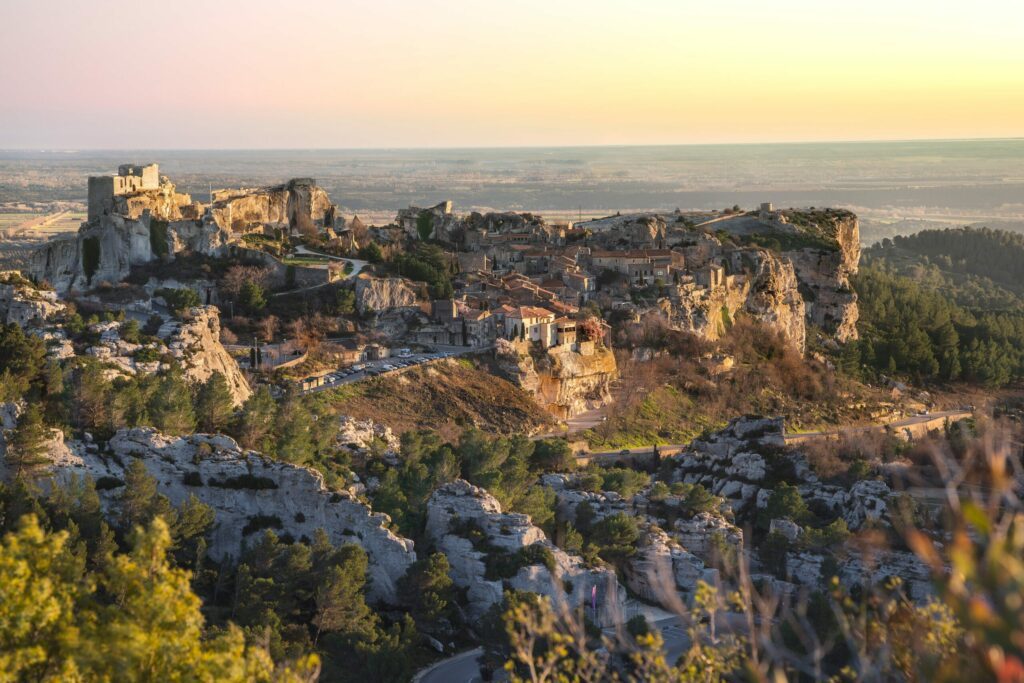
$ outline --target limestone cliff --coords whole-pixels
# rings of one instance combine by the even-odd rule
[[[803,352],[805,345],[805,303],[799,291],[798,279],[793,266],[764,250],[752,250],[744,249],[731,254],[732,260],[749,264],[749,288],[744,304],[744,311],[753,318],[781,332],[783,336]]]
[[[738,314],[744,314],[777,330],[802,352],[805,347],[805,307],[793,265],[762,248],[742,248],[725,253],[730,273],[719,283],[712,283],[708,286],[699,286],[693,282],[683,282],[670,289],[670,296],[662,302],[662,310],[667,315],[672,326],[712,340],[721,338]]]
[[[175,254],[188,251],[210,255],[223,255],[230,237],[211,220],[166,222],[154,219],[148,212],[140,217],[134,218],[116,214],[105,214],[82,224],[76,237],[51,241],[33,253],[30,259],[28,271],[36,280],[49,282],[57,291],[85,290],[101,282],[119,283],[129,275],[132,265],[141,265],[162,257],[172,258]]]
[[[179,360],[186,376],[192,382],[203,383],[215,372],[220,372],[226,379],[235,406],[241,405],[252,393],[250,388],[237,363],[220,343],[220,323],[218,309],[212,306],[194,308],[187,312],[183,321],[173,321],[165,323],[157,334],[166,341],[169,351]]]
[[[262,229],[266,225],[276,225],[294,227],[307,219],[313,224],[327,225],[334,214],[329,195],[311,179],[294,179],[282,185],[262,188],[215,191],[213,198],[212,214],[219,225],[233,232],[243,232]]]
[[[365,549],[369,557],[369,597],[391,603],[396,602],[397,582],[415,560],[413,542],[395,535],[387,528],[388,516],[375,513],[347,492],[328,491],[320,474],[313,470],[268,459],[255,452],[242,450],[235,441],[226,436],[198,434],[180,438],[163,435],[148,427],[118,431],[102,453],[96,444],[71,443],[70,451],[63,445],[55,452],[53,473],[57,481],[67,481],[73,474],[122,484],[99,491],[105,510],[116,512],[126,468],[135,458],[141,461],[156,480],[158,491],[179,506],[192,495],[213,508],[215,515],[209,552],[214,559],[238,558],[246,543],[251,543],[262,528],[273,528],[276,533],[311,539],[317,529],[324,529],[334,544],[356,543]]]
[[[849,211],[826,210],[806,212],[788,212],[784,215],[803,230],[824,237],[825,247],[806,247],[783,252],[793,263],[806,303],[808,320],[834,336],[840,342],[857,339],[858,335],[856,324],[859,316],[856,293],[852,289],[849,278],[858,271],[860,252],[859,222],[856,215]]]
[[[495,358],[499,373],[532,394],[538,403],[558,418],[568,418],[610,402],[611,398],[610,387],[619,374],[613,352],[606,347],[584,342],[575,348],[568,345],[553,347],[533,358],[528,346],[499,339],[496,346]]]
[[[355,285],[356,307],[360,314],[372,311],[380,313],[393,309],[415,307],[418,298],[411,282],[403,278],[376,278],[364,273],[359,275],[356,279]]]

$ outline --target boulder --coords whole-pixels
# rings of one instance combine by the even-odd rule
[[[364,315],[368,310],[380,313],[393,309],[415,307],[417,303],[417,296],[411,282],[403,278],[378,278],[364,273],[356,277],[355,288],[356,306],[359,313]]]

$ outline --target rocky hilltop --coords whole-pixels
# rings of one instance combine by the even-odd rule
[[[567,345],[552,347],[541,354],[533,355],[529,345],[498,338],[496,342],[495,359],[498,373],[532,394],[537,402],[557,417],[564,419],[611,402],[611,384],[619,375],[614,353],[604,345],[584,344],[577,349]]]
[[[130,183],[123,189],[124,181],[135,181],[135,176],[90,177],[89,216],[74,238],[51,241],[32,254],[27,272],[36,280],[49,282],[59,292],[88,289],[101,282],[115,283],[124,280],[132,267],[161,259],[173,260],[177,254],[188,252],[221,257],[240,236],[236,233],[333,225],[339,210],[313,179],[294,179],[284,184],[267,188],[224,190],[214,193],[212,205],[206,206],[192,201],[190,196],[178,193],[167,177],[161,177],[158,186],[141,187]]]
[[[849,279],[857,273],[861,249],[858,217],[851,212],[840,210],[824,210],[819,212],[789,213],[791,219],[802,223],[801,228],[824,236],[833,247],[807,247],[783,252],[793,263],[806,299],[808,320],[833,335],[840,342],[857,339],[858,335],[856,325],[859,315],[856,296]]]

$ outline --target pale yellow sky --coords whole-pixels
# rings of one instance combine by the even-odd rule
[[[857,3],[733,0],[694,2],[687,0],[470,2],[451,0],[306,0],[300,4],[257,0],[146,2],[2,0],[0,12],[0,147],[135,148],[275,147],[280,148],[642,144],[1024,136],[1024,3],[990,0],[969,3],[913,0],[863,0]]]

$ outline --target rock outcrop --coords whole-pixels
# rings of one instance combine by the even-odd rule
[[[536,359],[531,355],[527,345],[500,339],[496,340],[495,366],[498,373],[532,394],[537,402],[555,416],[565,419],[611,402],[611,384],[619,376],[614,353],[604,345],[583,344],[576,347],[565,345],[550,348]]]
[[[23,327],[32,322],[42,322],[64,311],[65,306],[58,301],[56,292],[37,288],[17,271],[0,272],[0,320],[9,324],[13,323]]]
[[[210,255],[222,255],[227,247],[229,236],[209,219],[168,222],[155,219],[148,213],[143,213],[139,218],[133,218],[117,214],[104,214],[82,224],[76,237],[51,241],[33,253],[30,259],[28,271],[36,280],[49,282],[57,291],[85,290],[101,282],[117,283],[125,279],[133,265],[145,264],[159,258],[172,258],[175,254],[188,251]]]
[[[718,570],[706,567],[703,561],[662,530],[651,524],[641,531],[642,537],[635,553],[625,566],[624,573],[627,587],[641,599],[661,605],[668,609],[677,608],[681,601],[685,602],[692,598],[699,580],[714,585],[718,585]]]
[[[395,604],[397,583],[416,559],[412,541],[394,535],[387,527],[388,516],[373,512],[347,492],[328,491],[320,474],[314,470],[268,459],[255,452],[242,450],[235,441],[226,436],[198,434],[180,438],[163,435],[148,427],[118,431],[108,444],[108,451],[102,454],[95,444],[72,443],[73,448],[56,463],[53,473],[58,481],[65,481],[73,475],[89,477],[109,483],[100,492],[105,509],[116,511],[126,468],[133,459],[141,460],[157,483],[158,491],[178,506],[192,495],[213,508],[215,516],[209,551],[213,559],[238,558],[244,548],[264,527],[297,538],[312,538],[316,529],[324,529],[334,544],[356,543],[368,552],[372,581],[369,587],[370,598]]]
[[[217,307],[208,306],[193,308],[184,315],[184,320],[165,323],[157,334],[166,341],[169,350],[179,361],[186,376],[191,382],[203,383],[215,372],[220,372],[226,378],[234,405],[239,406],[250,396],[252,392],[237,363],[220,342],[220,319]]]
[[[218,225],[234,233],[262,230],[264,227],[303,228],[304,224],[330,227],[336,212],[327,193],[311,178],[297,178],[280,185],[263,188],[249,188],[215,191],[213,197],[212,214]]]
[[[647,515],[647,496],[640,494],[629,501],[612,491],[598,492],[579,490],[580,476],[576,474],[548,474],[541,477],[541,484],[556,491],[557,519],[576,524],[579,506],[586,503],[590,511],[589,523],[592,525],[612,515],[625,514],[638,519],[641,534],[635,552],[623,566],[624,579],[628,588],[643,599],[660,604],[669,609],[674,609],[692,597],[699,580],[714,584],[718,579],[718,572],[705,566],[704,559],[692,551],[675,532],[668,533],[657,525],[664,522]],[[711,544],[713,530],[709,527],[703,535],[694,534],[694,546],[703,549]],[[738,548],[742,547],[742,533],[731,527],[729,536],[723,535],[722,540]],[[732,532],[739,535],[738,544],[732,536]],[[725,527],[730,527],[726,521],[720,520]]]
[[[835,242],[835,248],[829,249],[811,247],[783,252],[793,264],[807,303],[807,314],[808,320],[834,336],[837,341],[843,342],[858,339],[856,324],[859,316],[857,297],[851,286],[850,277],[857,273],[860,255],[859,223],[855,214],[847,211],[830,210],[811,214],[814,218],[813,225],[803,227],[822,233]]]
[[[373,277],[367,274],[362,274],[355,278],[355,286],[356,306],[359,313],[364,314],[369,311],[380,313],[396,309],[416,307],[417,296],[412,283],[404,278],[381,278]]]
[[[471,616],[476,619],[501,600],[506,587],[548,596],[555,602],[563,600],[571,607],[586,606],[588,617],[600,624],[611,624],[620,615],[625,593],[611,569],[587,567],[580,557],[568,554],[552,544],[540,528],[533,526],[528,515],[502,512],[500,504],[486,491],[459,479],[436,490],[428,501],[426,535],[448,557],[451,577],[456,586],[466,590]],[[487,557],[504,553],[518,566],[513,576],[505,578],[488,578]],[[593,598],[598,606],[596,615],[589,609]]]
[[[669,290],[669,297],[663,300],[662,308],[673,328],[688,331],[704,338],[713,340],[722,337],[737,314],[742,313],[778,331],[803,353],[805,345],[805,305],[794,268],[787,260],[779,258],[767,250],[758,248],[742,248],[724,252],[729,273],[719,281],[708,280],[698,283],[691,278],[676,285]]]

